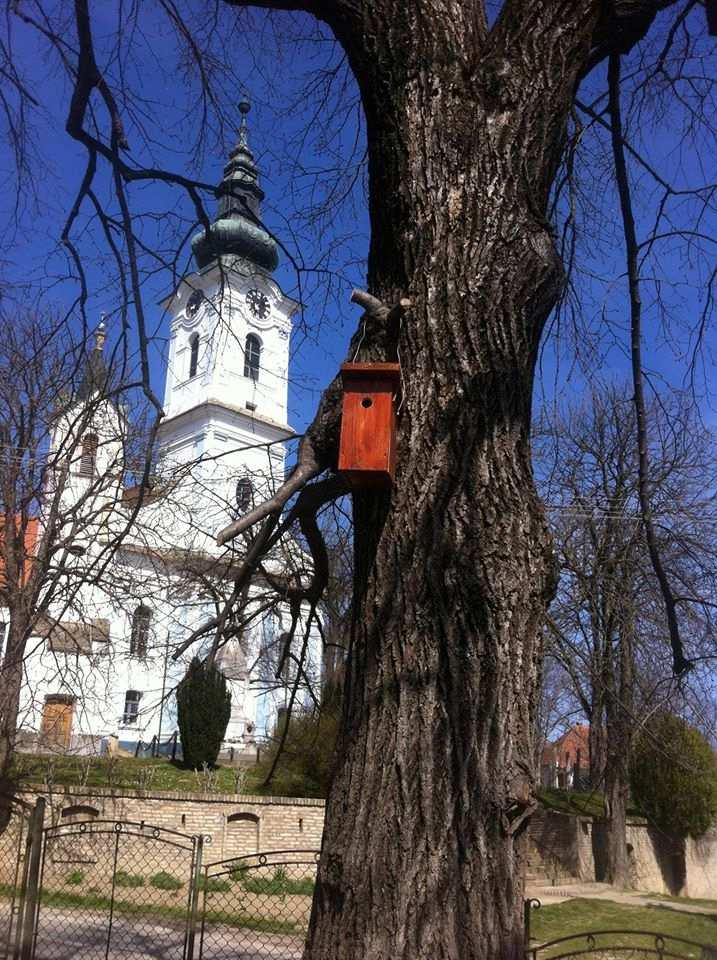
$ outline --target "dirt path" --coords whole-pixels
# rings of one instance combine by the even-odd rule
[[[139,915],[115,914],[110,929],[107,913],[96,911],[42,907],[40,916],[35,960],[105,960],[106,955],[111,960],[182,960],[185,940],[185,928],[183,922]],[[195,958],[204,960],[301,960],[303,938],[258,932],[213,923],[205,930],[204,942],[200,945],[200,929],[196,930]],[[0,936],[4,935],[4,928],[0,926]]]
[[[605,900],[632,906],[646,906],[670,909],[677,912],[697,914],[717,918],[717,909],[706,905],[694,904],[687,901],[672,901],[660,899],[645,892],[619,890],[608,884],[595,882],[558,885],[554,887],[531,885],[526,889],[526,897],[534,897],[540,900],[543,905],[555,904],[578,898]]]

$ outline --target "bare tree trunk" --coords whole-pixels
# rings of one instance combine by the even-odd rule
[[[535,360],[545,320],[556,301],[564,277],[545,212],[579,75],[602,58],[614,32],[626,49],[648,29],[658,3],[620,4],[617,10],[593,0],[508,1],[490,30],[483,5],[456,0],[369,0],[253,0],[261,6],[309,10],[329,23],[347,56],[360,88],[367,124],[371,234],[367,288],[386,305],[408,296],[413,304],[397,329],[361,348],[359,360],[400,360],[402,379],[397,476],[391,494],[354,495],[356,571],[352,644],[347,667],[343,722],[305,957],[311,960],[516,960],[523,955],[521,831],[532,808],[532,733],[541,667],[541,622],[554,586],[554,563],[547,528],[535,493],[529,455],[529,431]]]
[[[7,635],[6,645],[0,669],[0,790],[9,790],[11,786],[10,776],[17,733],[17,727],[23,671],[24,627],[19,625],[16,618],[11,617]]]
[[[589,718],[589,750],[590,784],[591,790],[600,791],[604,790],[604,778],[607,761],[607,750],[606,733],[604,723],[604,687],[597,674],[595,678],[591,712]]]
[[[404,319],[398,340],[403,385],[397,478],[391,495],[357,494],[354,499],[356,550],[355,619],[346,681],[339,767],[330,794],[320,870],[306,954],[311,960],[457,958],[517,958],[522,956],[523,832],[532,799],[532,733],[542,658],[541,619],[555,585],[550,537],[533,486],[528,445],[534,363],[542,327],[559,291],[562,276],[547,224],[536,212],[545,202],[552,161],[545,153],[555,119],[536,109],[526,129],[498,132],[493,125],[509,88],[481,100],[467,81],[463,63],[447,52],[440,60],[407,44],[407,31],[421,46],[436,29],[465,50],[465,15],[449,4],[458,22],[448,24],[441,4],[430,4],[426,22],[385,31],[389,4],[376,3],[384,22],[368,33],[377,43],[376,59],[396,66],[392,86],[364,92],[369,132],[372,234],[368,288],[388,304],[407,294],[416,306]],[[537,149],[542,173],[528,185],[525,174]],[[529,95],[546,97],[539,78]],[[410,4],[412,20],[425,16]]]
[[[611,763],[608,768],[605,787],[606,819],[605,841],[606,847],[605,851],[606,881],[621,889],[629,889],[631,885],[630,868],[626,840],[626,809],[627,785],[622,763]]]

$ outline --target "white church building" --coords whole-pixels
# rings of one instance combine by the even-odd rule
[[[292,316],[299,305],[284,294],[272,276],[278,262],[276,243],[257,223],[263,196],[246,132],[248,105],[243,102],[240,134],[217,191],[218,211],[207,236],[203,229],[191,242],[197,267],[161,305],[171,322],[162,419],[157,440],[157,477],[141,500],[137,488],[122,488],[123,411],[108,400],[101,403],[62,495],[68,500],[84,496],[98,474],[109,478],[91,498],[94,520],[75,549],[83,571],[97,554],[99,574],[81,585],[69,608],[55,611],[44,634],[30,641],[19,727],[26,742],[78,752],[97,752],[116,742],[129,751],[167,744],[176,729],[174,690],[193,655],[205,654],[217,631],[191,641],[193,631],[217,615],[231,592],[246,541],[220,548],[215,544],[218,531],[273,490],[285,475],[285,442],[294,435],[287,421],[289,347]],[[272,733],[298,670],[292,657],[282,658],[291,614],[281,603],[268,601],[268,586],[259,582],[243,600],[241,622],[217,655],[230,684],[233,702],[225,746],[243,750]],[[99,328],[77,404],[86,403],[103,372],[104,328]],[[316,627],[305,630],[308,654],[302,687],[320,680],[321,646]],[[295,543],[268,561],[277,578],[301,565],[304,556]],[[129,528],[105,570],[100,561],[109,542],[131,520]],[[73,418],[69,416],[56,425],[53,445],[60,446]],[[249,626],[242,625],[250,613],[256,614]],[[303,626],[296,634],[301,645]]]

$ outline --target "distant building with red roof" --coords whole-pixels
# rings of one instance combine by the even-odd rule
[[[588,777],[590,765],[589,740],[590,727],[586,724],[575,724],[569,728],[556,740],[545,745],[542,752],[541,773],[541,782],[543,786],[570,789],[576,788]]]
[[[24,535],[24,561],[22,574],[24,583],[29,575],[30,569],[30,561],[35,552],[39,533],[39,518],[29,518],[26,524]],[[5,517],[0,515],[0,604],[2,600],[1,594],[7,586],[6,579],[4,548]],[[20,522],[19,517],[16,521],[16,527],[19,528]]]

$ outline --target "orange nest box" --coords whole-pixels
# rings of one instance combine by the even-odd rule
[[[343,402],[338,470],[346,476],[353,489],[387,488],[391,486],[395,470],[396,442],[396,419],[395,400],[400,386],[400,365],[396,363],[344,363],[341,368],[343,387]]]

